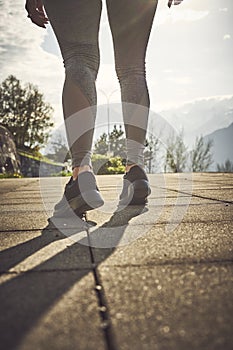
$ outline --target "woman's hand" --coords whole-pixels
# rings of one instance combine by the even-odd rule
[[[45,26],[48,22],[49,21],[45,14],[45,12],[43,6],[42,0],[26,0],[25,8],[28,13],[28,17],[30,18],[32,22],[40,27],[46,28]]]
[[[168,7],[171,7],[172,4],[176,5],[180,5],[178,4],[182,3],[183,0],[169,0],[168,3]]]

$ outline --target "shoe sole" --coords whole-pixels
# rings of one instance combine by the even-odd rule
[[[69,215],[73,214],[73,211],[77,216],[82,215],[87,211],[88,211],[101,207],[104,203],[104,202],[100,194],[97,190],[91,190],[93,191],[88,191],[83,193],[67,202],[63,207],[58,210],[55,210],[53,215],[56,217],[60,217]]]
[[[147,198],[151,193],[151,191],[148,180],[141,179],[140,180],[136,180],[129,186],[128,190],[128,194],[127,198],[122,198],[124,199],[120,200],[119,205],[143,205],[147,203]]]

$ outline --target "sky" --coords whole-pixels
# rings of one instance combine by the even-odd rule
[[[233,13],[233,0],[184,0],[182,4],[168,9],[166,0],[159,0],[158,6],[150,37],[146,58],[147,76],[152,110],[158,113],[162,110],[170,109],[193,100],[218,96],[233,95],[233,27],[232,23]],[[13,74],[23,82],[30,82],[38,86],[40,91],[44,93],[46,101],[51,103],[55,110],[54,117],[57,124],[62,120],[61,94],[64,77],[63,64],[58,47],[50,26],[45,30],[32,24],[24,8],[24,0],[0,0],[0,7],[1,18],[0,23],[0,81],[4,80],[9,74]],[[120,102],[120,91],[114,68],[113,48],[109,26],[106,14],[105,0],[103,0],[103,9],[99,36],[100,42],[101,64],[97,80],[98,104],[106,104],[108,98],[111,103]]]

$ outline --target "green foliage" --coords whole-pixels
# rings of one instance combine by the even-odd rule
[[[51,159],[57,162],[65,162],[69,159],[71,159],[71,156],[69,151],[67,145],[66,141],[63,135],[59,133],[55,133],[57,134],[53,135],[53,138],[50,143],[52,147],[50,153],[46,153],[46,156]]]
[[[22,178],[23,176],[22,174],[18,173],[1,173],[0,175],[0,179],[11,178]]]
[[[99,154],[93,154],[92,159],[92,163],[93,169],[95,174],[103,175],[108,174],[120,174],[124,173],[125,170],[125,166],[123,165],[123,161],[121,157],[113,157],[109,158],[106,156]]]
[[[56,162],[50,159],[45,156],[40,155],[38,156],[35,155],[29,152],[24,151],[20,150],[18,150],[18,154],[25,157],[29,158],[36,161],[40,161],[48,164],[61,166],[64,164],[62,163]]]
[[[113,129],[109,136],[108,140],[108,135],[104,132],[96,142],[94,146],[94,153],[104,155],[108,154],[108,150],[115,157],[117,156],[124,157],[126,148],[125,143],[125,139],[124,132],[120,124],[119,129],[118,129],[116,125],[114,125]]]
[[[206,143],[204,141],[203,136],[201,136],[196,138],[195,144],[193,149],[190,153],[191,163],[191,170],[194,172],[202,172],[207,171],[209,167],[213,162],[211,150],[214,141],[210,140]]]
[[[103,133],[100,137],[96,142],[94,146],[94,153],[101,155],[106,155],[108,151],[108,143],[107,138],[108,138],[106,133]]]
[[[95,174],[106,174],[107,172],[108,163],[109,159],[106,155],[98,154],[93,154],[92,157],[91,161],[92,161],[93,170]]]
[[[147,139],[146,140],[145,144],[144,159],[145,164],[148,170],[148,174],[152,172],[152,160],[155,164],[155,161],[157,154],[159,150],[159,138],[158,138],[151,133]]]
[[[23,150],[18,149],[17,152],[19,155],[24,156],[28,158],[29,158],[39,161],[43,158],[41,154],[38,154],[36,155],[31,152]]]
[[[119,130],[115,124],[114,127],[109,137],[110,145],[110,153],[111,151],[114,157],[119,156],[124,157],[125,155],[126,148],[124,132],[121,125],[119,126]]]
[[[172,172],[176,173],[179,172],[183,172],[185,169],[187,161],[187,148],[183,140],[183,132],[182,130],[175,138],[173,134],[167,141],[167,146],[165,160],[165,166],[164,168],[165,172]]]
[[[110,174],[123,174],[125,171],[125,167],[122,163],[122,158],[120,157],[113,157],[109,159],[109,165],[107,169],[109,175]]]
[[[32,150],[36,149],[38,151],[41,146],[45,143],[49,135],[48,129],[53,126],[51,120],[53,109],[49,104],[44,101],[44,96],[39,91],[37,87],[31,84],[27,84],[24,88],[15,76],[11,75],[3,81],[0,86],[0,123],[9,129],[13,135],[17,148]]]
[[[110,157],[107,157],[109,149],[113,157],[120,157],[122,165],[117,165],[115,164],[111,167],[106,165],[101,168],[100,173],[123,173],[124,166],[123,164],[126,157],[126,140],[124,131],[122,130],[122,126],[117,127],[117,125],[114,125],[113,129],[110,134],[109,139],[109,145],[108,142],[108,135],[105,133],[102,134],[96,142],[94,146],[94,155],[101,155],[106,157],[100,159],[99,157],[98,162],[108,161]],[[159,139],[152,134],[151,133],[145,143],[145,151],[144,153],[145,163],[150,173],[152,170],[152,160],[155,160],[155,155],[156,157],[159,147]],[[97,168],[102,167],[98,165]],[[97,164],[97,160],[95,159],[96,164]]]
[[[224,164],[217,164],[217,171],[219,172],[228,173],[232,173],[233,171],[233,162],[228,159],[227,159]]]

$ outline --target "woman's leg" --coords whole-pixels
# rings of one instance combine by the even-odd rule
[[[143,155],[150,103],[145,72],[145,61],[146,51],[153,20],[157,5],[158,0],[107,0],[108,16],[114,44],[115,60],[115,66],[121,89],[123,112],[127,142],[127,171],[131,165],[136,164],[143,167],[144,163]]]
[[[98,41],[99,25],[102,5],[101,0],[43,0],[45,9],[58,41],[64,61],[65,71],[65,80],[63,92],[63,108],[68,141],[72,156],[73,176],[67,184],[62,199],[55,205],[53,215],[60,217],[66,216],[72,213],[81,216],[87,211],[103,205],[103,200],[97,188],[94,175],[91,171],[91,150],[96,113],[96,94],[95,81],[97,76],[99,65],[99,52]]]
[[[99,67],[99,52],[98,39],[99,27],[102,5],[101,0],[43,0],[45,9],[58,41],[64,61],[65,71],[65,80],[63,92],[63,109],[68,141],[72,157],[73,177],[75,179],[80,171],[85,170],[90,170],[91,164],[91,151],[97,104],[95,82]]]

